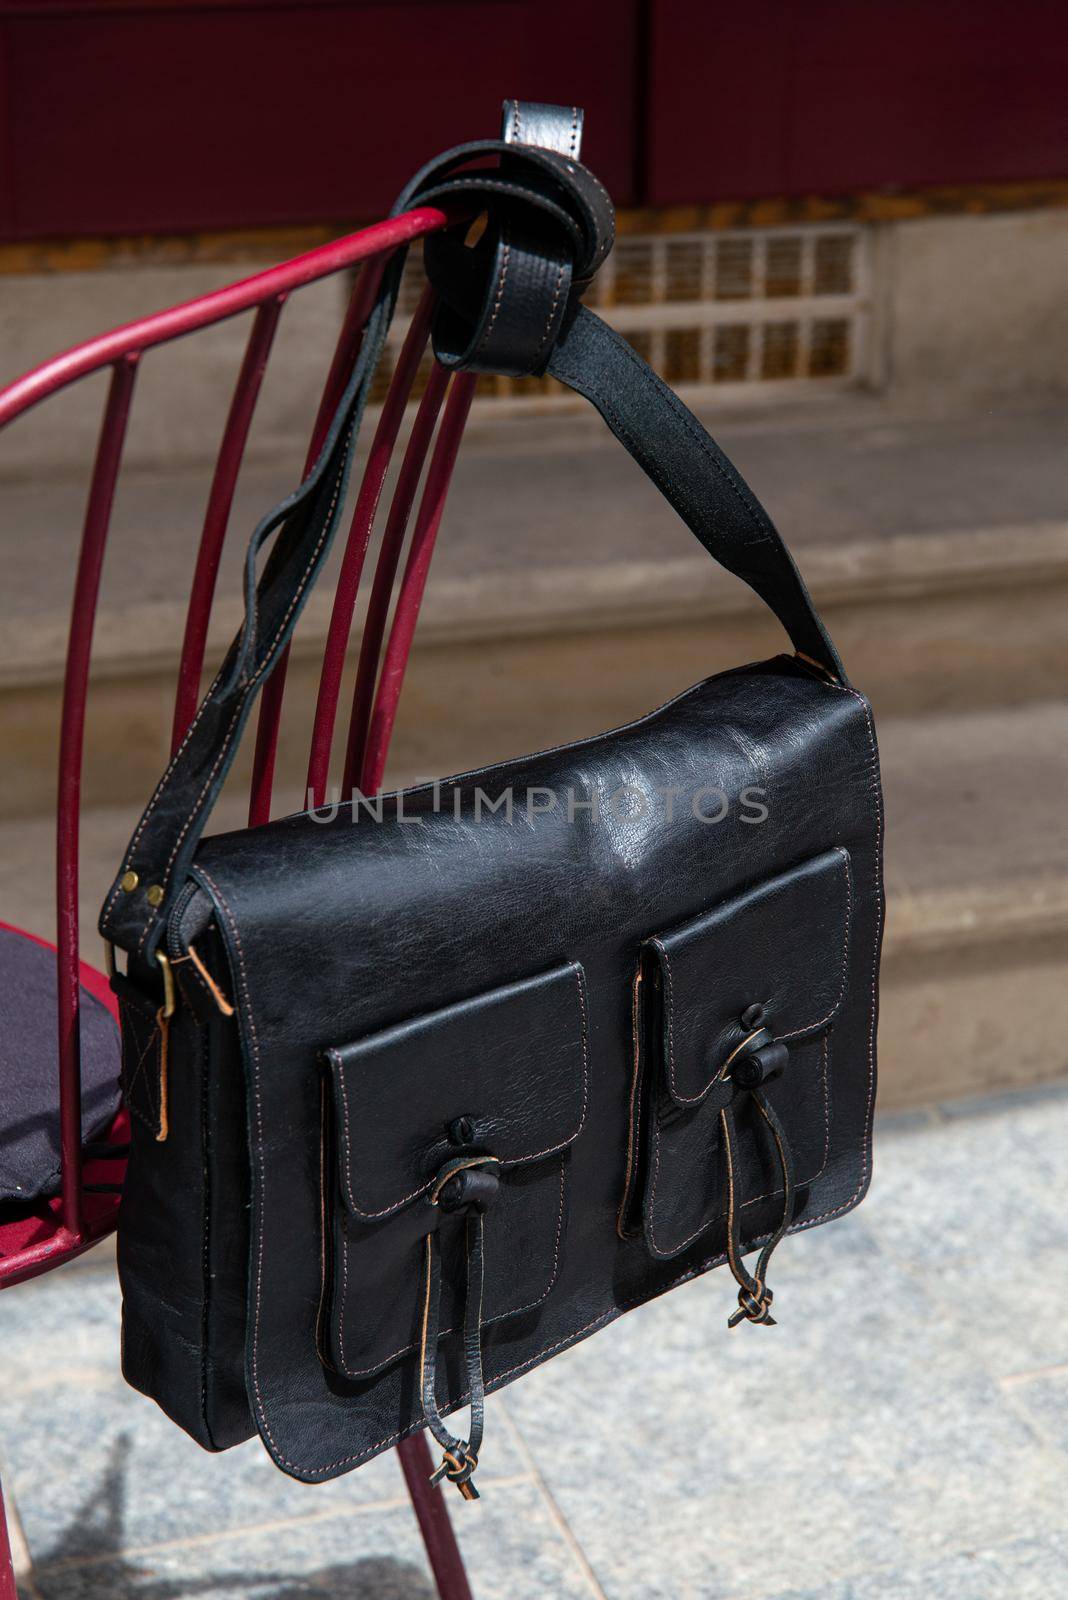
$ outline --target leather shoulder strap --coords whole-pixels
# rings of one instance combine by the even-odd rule
[[[286,645],[330,547],[345,497],[352,446],[394,309],[404,254],[402,250],[388,266],[351,376],[314,465],[301,485],[262,519],[250,538],[244,565],[245,620],[140,819],[101,912],[99,927],[104,939],[148,960],[159,943],[176,888],[182,884],[207,818],[229,770],[256,695]],[[257,583],[258,557],[273,535],[275,541]]]
[[[502,372],[548,372],[590,401],[712,556],[750,585],[782,622],[796,649],[834,678],[843,677],[840,663],[780,535],[751,491],[688,409],[620,337],[580,304],[578,296],[612,246],[612,205],[600,182],[577,161],[582,115],[577,110],[508,102],[505,108],[505,138],[458,147],[426,165],[397,200],[393,216],[422,203],[487,214],[490,222],[476,246],[466,245],[467,221],[426,240],[425,264],[442,300],[433,330],[436,357],[451,367]],[[106,939],[147,961],[156,949],[258,692],[290,637],[334,536],[345,494],[352,446],[394,309],[405,254],[400,250],[386,269],[353,372],[320,452],[305,481],[260,522],[250,540],[245,567],[245,621],[136,828],[102,910],[99,928]],[[274,544],[257,583],[257,557],[271,538]]]
[[[579,307],[560,337],[548,362],[548,373],[592,402],[612,431],[706,549],[726,569],[747,583],[781,621],[795,649],[844,682],[843,667],[786,545],[761,503],[695,416],[624,339],[587,308]]]

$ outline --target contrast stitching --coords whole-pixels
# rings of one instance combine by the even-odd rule
[[[422,1424],[415,1423],[395,1432],[362,1451],[342,1457],[326,1466],[308,1469],[290,1460],[283,1452],[274,1437],[267,1419],[264,1399],[259,1381],[258,1356],[261,1311],[264,1243],[262,1221],[263,1198],[255,1199],[256,1214],[253,1219],[257,1238],[257,1244],[253,1270],[255,1293],[250,1366],[258,1424],[276,1462],[299,1476],[320,1477],[344,1466],[358,1463],[417,1430]],[[259,1148],[263,1141],[263,1113],[260,1083],[260,1053],[247,977],[244,950],[236,920],[228,903],[210,874],[201,866],[200,874],[210,887],[231,931],[240,985],[244,998],[252,1057],[251,1065],[254,1097],[256,1134]],[[265,1198],[266,1178],[261,1168],[259,1196]],[[583,994],[581,968],[576,967],[581,997]],[[585,1020],[585,1001],[582,997],[583,1015]],[[562,1222],[558,1227],[558,1249]]]
[[[133,836],[123,866],[125,870],[135,856],[137,846],[147,824],[158,802],[164,787],[185,750],[210,702],[211,695],[221,678],[221,672],[216,676],[190,724],[186,733],[153,792]],[[122,891],[117,882],[108,900],[104,915],[109,912]]]
[[[673,1096],[682,1103],[693,1104],[703,1098],[709,1086],[708,1084],[694,1097],[685,1097],[678,1093],[674,1068],[674,1035],[673,1022],[675,1010],[673,996],[673,974],[667,950],[660,938],[653,938],[649,942],[660,951],[663,960],[667,1003],[668,1043],[668,1078]]]
[[[422,1184],[400,1199],[377,1211],[367,1211],[360,1207],[353,1194],[351,1170],[353,1164],[346,1079],[342,1061],[336,1048],[325,1052],[335,1068],[335,1076],[341,1087],[345,1165],[344,1186],[350,1209],[364,1221],[376,1221],[401,1209],[428,1189],[429,1184]],[[584,1127],[588,1110],[589,1092],[589,1059],[588,1022],[584,975],[580,964],[572,963],[569,969],[575,978],[578,992],[581,1021],[580,1031],[583,1063],[582,1080],[583,1087],[581,1112],[578,1124],[572,1133],[543,1150],[515,1155],[502,1160],[501,1167],[511,1167],[556,1153],[575,1141]]]
[[[160,1105],[153,1106],[150,1080],[147,1071],[147,1059],[157,1041],[159,1026],[158,1021],[154,1021],[133,1073],[127,1077],[124,1069],[123,1076],[123,1092],[128,1110],[154,1135],[158,1134],[160,1126]],[[133,1091],[139,1077],[143,1081],[151,1116],[134,1102]],[[132,1034],[137,1035],[132,1015],[128,1012],[128,1025]],[[138,1045],[141,1041],[135,1038]]]
[[[553,298],[550,307],[546,323],[540,340],[531,363],[532,367],[535,366],[548,339],[555,317],[567,264],[566,262],[562,262],[558,271]]]
[[[326,1177],[326,1161],[328,1128],[327,1105],[328,1093],[325,1078],[320,1077],[319,1171],[318,1192],[319,1205],[320,1283],[319,1304],[316,1319],[316,1345],[324,1365],[328,1364],[323,1347],[323,1329],[328,1314],[326,1305],[328,1294],[333,1292],[337,1269],[328,1277],[327,1254]],[[336,1250],[332,1249],[331,1254],[336,1254]]]
[[[414,1340],[368,1367],[360,1369],[349,1368],[345,1350],[345,1326],[344,1309],[347,1302],[347,1259],[348,1251],[345,1241],[340,1240],[338,1246],[342,1255],[343,1301],[337,1308],[336,1327],[341,1371],[344,1376],[354,1379],[362,1379],[380,1372],[398,1358],[414,1351],[418,1341]],[[510,1317],[519,1315],[535,1308],[546,1300],[554,1287],[559,1274],[560,1247],[565,1206],[565,1156],[561,1151],[559,1160],[560,1176],[560,1188],[555,1235],[553,1262],[549,1279],[545,1288],[536,1298],[523,1305],[506,1308],[481,1322],[480,1326],[491,1326]],[[439,1341],[457,1331],[453,1324],[439,1332]],[[347,1228],[343,1221],[343,1231],[347,1233]]]
[[[866,1121],[865,1159],[858,1185],[848,1200],[816,1217],[809,1218],[791,1226],[790,1233],[803,1231],[851,1210],[863,1192],[870,1177],[870,1135],[875,1076],[875,1004],[878,975],[878,954],[884,902],[881,885],[883,811],[878,781],[878,760],[870,709],[864,697],[845,685],[827,684],[828,688],[851,695],[864,707],[872,759],[870,773],[873,780],[869,787],[875,798],[877,822],[875,841],[874,883],[876,887],[868,1059],[869,1069]],[[722,1252],[685,1271],[651,1294],[640,1295],[621,1301],[583,1327],[489,1380],[486,1385],[487,1392],[493,1392],[521,1374],[631,1309],[722,1264],[728,1257]],[[419,1430],[422,1424],[416,1421],[358,1452],[308,1472],[307,1476],[322,1477],[344,1466],[360,1462]],[[466,1391],[456,1401],[457,1407],[467,1401]],[[756,1246],[764,1241],[758,1239],[750,1242]]]
[[[155,789],[134,833],[123,866],[128,866],[136,854],[136,847],[158,803],[166,784],[194,734],[204,714],[212,702],[211,695],[223,677],[221,669],[214,679]],[[310,577],[308,570],[267,650],[264,661],[252,678],[245,680],[245,688],[251,687],[269,663],[270,655],[278,641],[279,636]],[[340,474],[322,534],[306,566],[310,568],[317,556],[335,508],[340,490],[342,473]],[[111,910],[121,890],[117,883],[108,900],[104,916]],[[256,617],[252,615],[245,620],[254,640]],[[301,507],[303,500],[298,500],[285,515],[286,518]],[[344,433],[343,429],[334,441],[334,448],[341,444]],[[314,474],[322,458],[321,454],[311,471]],[[277,527],[284,526],[284,517]]]
[[[155,1137],[159,1131],[159,1120],[158,1115],[152,1120],[141,1108],[128,1101],[127,1106],[128,1111]]]
[[[614,242],[615,207],[610,194],[601,180],[588,168],[584,168],[584,175],[594,186],[604,198],[608,214],[603,220]],[[562,164],[570,171],[565,153],[559,151],[538,149],[534,147],[530,154],[545,158],[539,163],[550,171]],[[574,196],[583,206],[583,215],[595,229],[598,221],[596,213],[592,207],[586,203],[586,197],[580,193]]]
[[[788,558],[788,553],[780,535],[765,513],[762,518],[756,505],[748,499],[734,479],[727,465],[718,457],[714,443],[675,395],[641,359],[633,348],[613,330],[607,329],[614,344],[622,355],[646,377],[651,376],[660,395],[689,434],[708,463],[723,480],[743,510],[751,526],[760,536],[754,543],[772,543]],[[612,415],[614,428],[642,463],[643,468],[660,488],[671,505],[675,503],[667,482],[647,452],[642,449],[621,419],[609,394],[595,382],[588,382],[584,391]]]
[[[783,554],[789,556],[780,534],[768,517],[758,506],[732,474],[733,470],[725,459],[720,460],[714,452],[718,448],[678,397],[641,358],[628,342],[616,333],[615,340],[627,360],[643,372],[651,372],[656,387],[695,442],[703,455],[722,478],[747,515],[752,526],[761,532],[761,542],[771,542],[779,546]]]
[[[208,779],[197,798],[166,864],[161,882],[165,889],[173,861],[222,760],[227,752],[249,692],[270,664],[274,652],[294,610],[312,578],[312,573],[330,529],[344,479],[344,471],[339,471],[327,515],[315,546],[305,565],[304,574],[256,672],[244,681],[244,689]],[[124,871],[135,857],[138,844],[168,781],[211,701],[211,695],[223,676],[221,671],[215,678],[175,753],[155,789],[135,831],[123,864]],[[106,921],[120,892],[120,886],[117,882],[106,905],[102,920]],[[158,913],[148,917],[137,948],[141,951]],[[255,634],[256,618],[254,614],[247,618],[247,627]],[[340,434],[334,446],[342,442]]]
[[[127,1093],[131,1095],[138,1079],[142,1074],[149,1053],[155,1041],[159,1023],[154,1023],[148,1036],[147,1041],[142,1049],[133,1073],[129,1077],[127,1083]],[[135,1031],[131,1020],[131,1031]]]
[[[219,766],[226,756],[245,702],[242,696],[228,725],[218,752],[203,787],[195,800],[161,875],[162,886],[166,891],[169,872],[178,850],[195,817],[200,804],[212,783]],[[137,948],[141,952],[159,913],[154,911],[146,920]],[[132,860],[135,853],[132,846],[127,861]],[[142,826],[147,819],[147,814],[142,820]]]
[[[839,845],[835,849],[843,861],[846,890],[846,902],[842,968],[838,995],[825,1016],[818,1021],[776,1036],[781,1041],[798,1037],[803,1034],[815,1032],[827,1024],[837,1013],[844,997],[848,978],[848,962],[850,943],[853,899],[852,884],[852,874],[848,853]]]
[[[872,968],[871,1004],[869,1009],[868,1088],[866,1119],[865,1160],[857,1186],[848,1200],[825,1212],[792,1225],[789,1233],[804,1231],[849,1211],[860,1198],[870,1177],[871,1125],[875,1077],[876,997],[877,992],[879,943],[884,909],[884,897],[881,887],[883,809],[878,778],[878,759],[870,708],[864,697],[846,685],[828,683],[827,688],[851,695],[864,708],[872,760],[869,770],[872,781],[868,787],[875,798],[877,826],[875,836],[874,885],[876,890]],[[635,1306],[654,1297],[648,1293],[622,1301],[577,1331],[491,1379],[486,1386],[488,1392],[495,1391],[507,1382]],[[671,1280],[655,1293],[663,1293],[723,1263],[728,1258],[724,1252],[707,1259]],[[384,1440],[360,1456],[361,1460],[394,1442],[393,1438]],[[421,1425],[416,1422],[401,1432],[405,1437]],[[345,1463],[337,1462],[319,1471],[328,1472]],[[456,1405],[462,1405],[467,1397],[462,1395]],[[758,1238],[750,1242],[755,1245],[764,1241]]]
[[[570,237],[577,252],[585,246],[584,232],[571,211],[539,190],[512,179],[505,181],[480,173],[468,178],[452,179],[448,187],[450,197],[460,193],[467,193],[484,199],[499,195],[511,200],[521,199],[527,201],[545,217],[549,217],[560,225]]]
[[[342,1294],[340,1303],[337,1308],[335,1325],[337,1337],[338,1356],[344,1372],[351,1376],[347,1363],[345,1341],[344,1308],[348,1301],[348,1250],[343,1221],[341,1236],[335,1234],[334,1241],[335,1252],[340,1251],[342,1267]],[[326,1222],[324,1209],[323,1224],[325,1229]],[[429,1296],[429,1276],[427,1288]]]
[[[871,1133],[875,1086],[876,1013],[880,942],[885,906],[882,884],[883,829],[884,819],[877,750],[870,705],[866,698],[847,685],[834,683],[826,686],[834,691],[846,694],[858,701],[864,710],[871,756],[869,788],[875,801],[877,823],[874,844],[874,866],[875,908],[869,1015],[868,1088],[865,1116],[864,1162],[857,1186],[848,1200],[820,1216],[803,1220],[792,1231],[802,1231],[850,1210],[863,1194],[871,1176]]]
[[[201,1409],[205,1430],[210,1438],[214,1439],[208,1414],[208,1384],[211,1276],[209,1238],[211,1209],[210,1169],[207,1144],[209,1130],[207,1076],[204,1048],[203,1030],[198,1028],[196,1032],[197,1050],[201,1081],[201,1109],[202,1205],[201,1212],[203,1296],[201,1323]]]
[[[632,1045],[632,1075],[628,1114],[628,1137],[623,1192],[617,1216],[617,1233],[621,1239],[628,1237],[625,1230],[626,1216],[630,1204],[635,1168],[635,1152],[638,1138],[636,1104],[638,1091],[640,1068],[640,1029],[641,1023],[640,1002],[641,967],[640,960],[632,984],[631,1013]]]
[[[339,472],[329,507],[318,538],[310,556],[306,561],[303,575],[269,644],[260,665],[247,681],[218,753],[206,780],[192,807],[169,855],[162,876],[162,887],[167,888],[171,869],[186,835],[196,819],[202,801],[210,789],[216,774],[230,747],[236,726],[251,691],[271,662],[275,650],[288,625],[289,620],[311,580],[313,571],[332,524],[344,478],[343,472]],[[142,949],[155,919],[149,918],[138,944],[138,950]]]
[[[263,1116],[260,1083],[260,1053],[247,977],[243,947],[238,926],[229,904],[208,872],[201,868],[201,874],[210,887],[231,931],[241,988],[245,999],[244,1016],[247,1020],[248,1034],[252,1052],[253,1082],[257,1145],[262,1150],[263,1138]],[[254,1190],[254,1199],[257,1246],[254,1267],[254,1275],[256,1288],[250,1366],[257,1414],[263,1433],[278,1461],[298,1472],[300,1468],[283,1456],[272,1434],[265,1413],[258,1373],[258,1343],[261,1309],[263,1255],[262,1200],[257,1203]],[[261,1177],[261,1194],[267,1186]]]
[[[848,854],[841,845],[832,847],[843,863],[846,894],[842,962],[838,995],[826,1014],[817,1021],[810,1022],[789,1032],[775,1036],[782,1041],[816,1032],[830,1021],[840,1008],[847,987],[853,898],[852,889],[852,876]],[[693,1105],[703,1100],[719,1074],[714,1074],[696,1095],[687,1096],[678,1091],[674,1051],[673,1018],[674,1013],[672,975],[669,953],[661,938],[655,937],[647,941],[659,950],[663,959],[666,981],[668,1009],[668,1057],[667,1076],[672,1097],[680,1104]]]
[[[864,707],[872,759],[870,789],[875,798],[877,823],[875,839],[874,883],[876,888],[868,1058],[869,1068],[864,1165],[858,1185],[849,1199],[824,1213],[790,1226],[790,1233],[801,1232],[849,1211],[857,1202],[870,1179],[870,1136],[875,1076],[875,1004],[878,975],[878,954],[884,907],[881,880],[883,810],[878,780],[878,759],[870,708],[865,698],[847,685],[827,684],[830,689],[850,695]],[[256,1293],[252,1335],[251,1367],[258,1422],[276,1463],[307,1479],[321,1479],[346,1466],[354,1466],[420,1430],[424,1424],[417,1419],[361,1450],[312,1469],[290,1461],[278,1447],[266,1419],[258,1378],[258,1346],[262,1284],[263,1239],[260,1227],[255,1270]],[[719,1253],[677,1275],[658,1289],[620,1301],[589,1323],[487,1381],[487,1392],[492,1392],[631,1309],[724,1263],[727,1254]],[[258,1137],[262,1140],[262,1106],[259,1084],[259,1052],[251,1010],[240,937],[230,909],[204,868],[198,870],[211,886],[235,937],[234,952],[248,1011],[253,1051],[253,1075]],[[457,1407],[467,1402],[466,1391],[456,1399]]]
[[[663,1258],[670,1258],[678,1254],[710,1227],[723,1219],[726,1213],[722,1210],[707,1218],[679,1244],[663,1245],[657,1242],[654,1216],[656,1191],[659,1177],[660,1140],[661,1121],[656,1118],[653,1135],[654,1167],[649,1199],[648,1231],[649,1241],[654,1253]],[[798,1186],[813,1183],[821,1176],[827,1165],[830,1141],[829,1084],[829,1033],[824,1037],[821,1053],[820,1081],[822,1088],[825,1134],[823,1153],[820,1165],[811,1175],[795,1180]],[[745,1209],[781,1195],[785,1190],[781,1187],[744,1201],[739,1209]],[[730,1198],[733,1204],[734,1188],[732,1184]]]
[[[511,251],[507,227],[502,225],[500,241],[503,247],[501,262],[494,303],[489,321],[482,333],[472,354],[472,358],[479,355],[483,350],[496,322],[501,305],[509,266]]]

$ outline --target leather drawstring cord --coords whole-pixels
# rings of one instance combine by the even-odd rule
[[[795,1186],[792,1154],[785,1130],[761,1085],[781,1073],[789,1056],[785,1045],[772,1042],[766,1030],[761,1029],[745,1042],[748,1048],[742,1055],[737,1050],[730,1059],[738,1058],[730,1074],[738,1088],[747,1092],[773,1134],[783,1178],[783,1204],[780,1224],[761,1249],[753,1273],[749,1272],[742,1261],[741,1210],[738,1195],[739,1162],[735,1116],[730,1104],[719,1110],[725,1150],[728,1221],[727,1251],[730,1268],[739,1286],[739,1307],[727,1320],[731,1329],[745,1320],[758,1324],[776,1325],[770,1313],[774,1294],[766,1285],[767,1268],[772,1255],[793,1219]]]
[[[470,1425],[466,1441],[450,1433],[442,1418],[436,1398],[441,1279],[440,1250],[435,1248],[435,1232],[426,1233],[424,1244],[423,1306],[420,1351],[421,1399],[426,1424],[443,1450],[442,1462],[430,1479],[434,1484],[445,1478],[454,1483],[466,1500],[480,1497],[472,1481],[483,1437],[485,1401],[481,1343],[482,1308],[485,1267],[484,1214],[495,1201],[499,1187],[500,1162],[489,1155],[458,1157],[444,1165],[430,1189],[429,1200],[447,1213],[465,1212],[466,1287],[463,1332],[464,1356],[469,1387]]]

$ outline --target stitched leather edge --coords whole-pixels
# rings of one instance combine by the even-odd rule
[[[345,1352],[345,1328],[344,1303],[347,1299],[348,1276],[347,1272],[348,1240],[335,1238],[335,1249],[342,1257],[342,1294],[332,1296],[337,1302],[335,1325],[336,1350],[338,1355],[338,1370],[349,1379],[362,1379],[379,1374],[399,1358],[415,1351],[419,1343],[414,1337],[405,1345],[371,1366],[360,1369],[350,1367]],[[552,1267],[547,1285],[536,1298],[522,1305],[507,1308],[481,1321],[480,1326],[484,1328],[529,1311],[544,1303],[554,1287],[559,1275],[561,1245],[566,1204],[566,1151],[560,1151],[558,1160],[560,1179]],[[451,1325],[439,1331],[439,1342],[460,1330]],[[342,1236],[347,1235],[347,1222],[343,1217],[340,1230]]]
[[[212,1281],[210,1266],[210,1232],[212,1204],[208,1142],[209,1126],[206,1046],[203,1027],[197,1026],[195,1030],[200,1086],[200,1129],[202,1182],[201,1187],[201,1260],[202,1284],[200,1376],[201,1380],[201,1410],[205,1432],[214,1447],[218,1448],[211,1425],[208,1402],[208,1380],[210,1337],[210,1292]]]
[[[727,1213],[722,1209],[707,1218],[681,1242],[667,1246],[657,1243],[654,1217],[656,1194],[660,1173],[660,1137],[663,1119],[659,1116],[653,1119],[653,1168],[645,1226],[646,1237],[650,1253],[660,1260],[670,1259],[679,1254],[710,1228],[724,1219]],[[830,1038],[834,1027],[827,1029],[823,1039],[820,1067],[817,1076],[822,1092],[825,1133],[822,1159],[816,1171],[806,1176],[795,1179],[796,1187],[813,1184],[826,1169],[830,1146],[830,1090],[829,1086]],[[784,1192],[781,1186],[743,1202],[739,1209],[743,1210],[779,1196]]]
[[[641,1049],[641,992],[642,972],[640,958],[631,986],[632,1073],[628,1107],[628,1137],[623,1190],[617,1217],[616,1230],[619,1237],[625,1240],[635,1237],[638,1230],[626,1228],[626,1220],[632,1203],[637,1174],[637,1152],[641,1135],[639,1095],[642,1062]]]
[[[791,1226],[788,1233],[801,1232],[849,1212],[861,1201],[870,1183],[872,1114],[874,1110],[878,972],[885,903],[882,881],[883,815],[878,755],[870,706],[865,697],[849,686],[829,682],[802,668],[812,680],[832,692],[847,694],[861,705],[865,715],[871,756],[869,790],[874,800],[875,820],[873,880],[874,932],[872,954],[872,983],[869,1015],[868,1090],[865,1116],[864,1161],[856,1189],[848,1199],[816,1217],[806,1218]],[[258,1343],[262,1288],[263,1242],[261,1222],[263,1180],[253,1186],[253,1208],[258,1246],[253,1267],[255,1294],[251,1337],[247,1355],[248,1370],[252,1380],[254,1412],[261,1436],[277,1466],[304,1481],[320,1481],[337,1475],[342,1468],[355,1466],[422,1429],[423,1423],[417,1420],[354,1453],[312,1469],[290,1460],[279,1447],[269,1425],[258,1378]],[[618,1303],[591,1322],[485,1382],[489,1394],[628,1311],[722,1264],[728,1258],[724,1252],[709,1258],[648,1292]],[[198,871],[211,888],[233,937],[240,986],[246,1002],[240,1016],[247,1017],[253,1049],[252,1076],[257,1137],[263,1143],[263,1112],[259,1081],[259,1050],[244,964],[244,953],[233,912],[207,872],[201,867]],[[456,1409],[468,1402],[469,1394],[465,1391],[455,1400]],[[770,1234],[751,1241],[751,1246],[761,1245]]]
[[[853,902],[852,870],[848,851],[839,844],[828,848],[840,857],[843,865],[846,891],[841,971],[838,995],[824,1017],[777,1036],[781,1042],[817,1032],[834,1020],[841,1006],[847,988]],[[717,1077],[718,1071],[712,1075],[697,1094],[688,1097],[679,1092],[675,1067],[673,978],[669,954],[660,936],[652,936],[644,942],[659,952],[664,970],[667,991],[668,1057],[665,1074],[672,1098],[680,1105],[696,1106],[706,1097]],[[799,865],[809,865],[816,856]]]
[[[154,1015],[151,1019],[129,1001],[122,997],[120,1004],[123,1016],[124,1030],[120,1075],[122,1097],[127,1109],[155,1138],[160,1132],[161,1095],[157,1086],[155,1106],[152,1101],[149,1057],[155,1046],[157,1079],[160,1035],[158,1021]],[[140,1051],[136,1065],[128,1072],[125,1045],[125,1032],[127,1028],[133,1045]],[[134,1088],[140,1080],[144,1085],[147,1102],[154,1113],[152,1117],[134,1101]],[[142,1045],[144,1036],[135,1025],[136,1018],[148,1028],[147,1041]]]
[[[333,532],[333,520],[345,479],[342,473],[335,485],[323,527],[305,568],[304,574],[268,646],[259,666],[248,679],[247,690],[251,689],[274,662],[276,650],[302,597],[312,580],[320,555]],[[243,696],[239,701],[211,769],[184,822],[165,865],[160,881],[165,893],[169,886],[172,869],[185,838],[198,815],[203,801],[213,785],[216,774],[228,752],[247,700]],[[156,919],[154,915],[148,918],[137,949],[142,950]],[[131,860],[135,852],[132,844],[127,856]],[[149,819],[147,810],[141,826]],[[172,761],[171,766],[178,760],[178,751]]]
[[[730,673],[711,675],[688,687],[641,716],[598,733],[570,742],[545,747],[522,758],[512,758],[398,790],[382,792],[381,802],[402,798],[406,801],[422,794],[438,791],[497,773],[519,768],[524,764],[551,755],[587,748],[643,726],[702,690],[710,683]],[[324,806],[302,809],[279,820],[290,821],[314,817],[319,810],[330,809],[338,815],[351,810],[359,802],[350,800]],[[798,663],[793,655],[781,653],[768,661],[785,661],[796,667]],[[828,687],[826,680],[816,680]]]
[[[581,963],[572,962],[551,970],[545,977],[571,972],[576,981],[580,1011],[582,1054],[582,1102],[579,1120],[574,1130],[563,1139],[544,1149],[509,1157],[501,1162],[502,1167],[508,1168],[541,1159],[566,1149],[577,1140],[585,1125],[589,1103],[589,1065],[588,1010],[585,985],[585,976]],[[371,1212],[362,1209],[354,1199],[351,1176],[353,1159],[350,1131],[348,1098],[344,1067],[338,1048],[332,1046],[324,1052],[334,1069],[333,1076],[341,1091],[343,1131],[342,1138],[345,1159],[343,1184],[348,1208],[358,1219],[369,1222],[381,1220],[395,1213],[428,1190],[433,1179],[418,1186],[402,1198],[379,1210]],[[496,990],[487,990],[472,998],[478,999],[492,995]]]

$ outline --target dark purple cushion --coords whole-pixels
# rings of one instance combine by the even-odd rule
[[[17,932],[0,928],[0,1201],[32,1200],[58,1191],[60,1163],[56,969],[54,951]],[[83,1135],[87,1142],[105,1134],[119,1107],[120,1036],[116,1022],[106,1007],[82,986],[81,993],[81,1058]]]

